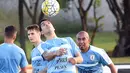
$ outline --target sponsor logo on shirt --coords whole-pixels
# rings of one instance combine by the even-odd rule
[[[60,58],[56,61],[58,62],[56,63],[60,65],[55,66],[55,69],[62,69],[67,68],[67,65],[63,63],[65,63],[68,61],[67,58],[68,57],[62,57],[64,58]],[[62,63],[61,65],[58,63]]]

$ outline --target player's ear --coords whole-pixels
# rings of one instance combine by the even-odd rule
[[[41,31],[41,35],[44,35],[43,31]]]
[[[91,41],[90,37],[88,40],[89,44]]]
[[[38,32],[41,37],[42,33],[43,32]]]
[[[17,35],[15,33],[12,38],[14,40],[15,40]]]

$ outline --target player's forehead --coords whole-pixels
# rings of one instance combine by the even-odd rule
[[[32,30],[28,30],[28,34],[35,33],[39,32],[33,29]]]
[[[88,33],[84,32],[80,32],[77,34],[77,38],[89,38],[89,37]]]
[[[41,24],[41,26],[46,25],[44,24],[49,24],[50,22],[46,20],[47,21],[42,21]]]

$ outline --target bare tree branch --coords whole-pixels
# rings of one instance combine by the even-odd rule
[[[85,9],[86,12],[91,8],[93,1],[94,0],[91,0],[86,10]]]
[[[33,15],[30,10],[29,7],[28,7],[26,2],[24,1],[26,0],[23,0],[23,3],[30,17],[33,18]]]
[[[36,17],[37,19],[36,15],[37,17],[37,11],[39,0],[36,0],[35,6],[34,9],[33,21],[32,21],[34,25],[36,22]]]
[[[121,16],[122,17],[123,17],[123,13],[119,7],[116,0],[113,0],[114,3],[117,10]]]

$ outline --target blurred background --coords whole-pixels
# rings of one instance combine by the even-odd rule
[[[91,44],[101,48],[105,49],[108,54],[111,58],[115,64],[119,64],[130,63],[130,28],[129,30],[130,24],[130,0],[56,0],[59,2],[60,6],[60,10],[58,14],[56,16],[52,17],[48,17],[44,15],[41,11],[41,5],[44,0],[0,0],[0,43],[4,42],[3,36],[4,28],[9,25],[13,25],[17,27],[18,31],[18,35],[17,39],[15,43],[21,47],[25,52],[27,56],[29,62],[30,64],[30,54],[33,47],[33,45],[29,42],[25,28],[29,25],[38,24],[41,19],[43,18],[47,18],[52,21],[53,24],[56,29],[56,34],[57,32],[58,36],[63,37],[69,36],[73,38],[75,41],[75,36],[79,31],[84,30],[88,32],[89,32],[91,39]],[[44,38],[43,36],[43,40],[45,40]]]

